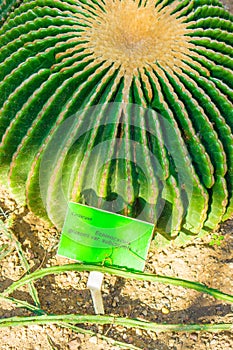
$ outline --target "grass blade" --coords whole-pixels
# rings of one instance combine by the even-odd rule
[[[112,345],[116,345],[124,349],[141,350],[141,349],[133,345],[124,343],[113,339],[104,335],[96,333],[90,330],[84,329],[76,326],[72,324],[59,322],[57,325],[64,328],[68,328],[77,333],[88,334],[86,335],[95,336],[106,341]],[[33,312],[37,315],[46,315],[46,312],[36,306],[33,305],[25,301],[19,300],[11,297],[7,297],[0,294],[0,299],[13,303],[16,307],[26,308],[28,310]]]

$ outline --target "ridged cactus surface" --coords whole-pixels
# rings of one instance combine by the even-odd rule
[[[29,0],[23,1],[3,1],[0,7],[2,25],[0,31],[0,148],[1,182],[9,184],[16,199],[24,203],[39,216],[48,218],[60,228],[64,219],[66,202],[70,200],[83,203],[155,223],[158,232],[167,239],[183,243],[191,236],[217,228],[220,222],[230,217],[233,212],[233,113],[232,105],[233,70],[233,25],[232,16],[218,0],[64,0]]]

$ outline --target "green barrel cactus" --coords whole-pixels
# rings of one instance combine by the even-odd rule
[[[38,0],[16,1],[3,1],[0,6],[1,16],[0,43],[0,145],[1,183],[9,185],[16,200],[27,205],[38,216],[51,220],[57,227],[61,227],[65,213],[65,203],[71,201],[84,203],[155,223],[158,242],[164,240],[183,243],[190,238],[216,229],[220,222],[230,218],[233,212],[233,111],[232,107],[233,67],[233,25],[232,16],[218,0]]]

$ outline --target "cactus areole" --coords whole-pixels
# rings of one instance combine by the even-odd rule
[[[0,7],[1,17],[0,40],[0,146],[1,182],[8,185],[17,201],[24,203],[38,216],[49,219],[58,227],[62,226],[68,202],[73,201],[150,222],[155,224],[158,244],[172,240],[182,245],[192,237],[216,229],[221,221],[228,219],[233,213],[233,111],[232,107],[233,29],[232,16],[218,0],[28,0],[24,1],[3,1]]]

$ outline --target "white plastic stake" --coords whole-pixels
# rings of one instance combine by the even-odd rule
[[[91,294],[93,302],[94,309],[96,314],[104,314],[104,309],[102,296],[101,291],[102,284],[104,276],[104,274],[100,272],[95,271],[91,271],[89,274],[88,280],[87,283],[87,288],[90,289]]]

